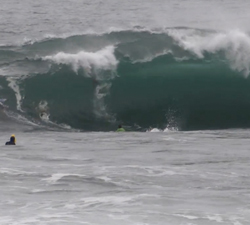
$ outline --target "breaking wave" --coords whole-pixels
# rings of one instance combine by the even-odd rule
[[[145,130],[151,127],[185,130],[235,128],[250,127],[250,85],[248,76],[250,72],[250,37],[248,33],[237,30],[227,32],[180,27],[166,29],[162,31],[129,30],[125,31],[117,31],[101,34],[89,34],[77,35],[61,38],[52,36],[40,41],[31,41],[18,46],[0,46],[0,98],[6,98],[6,114],[18,115],[30,122],[45,126],[55,126],[65,129],[75,129],[91,131],[96,130],[108,131],[116,128],[117,124],[121,123],[129,130]]]

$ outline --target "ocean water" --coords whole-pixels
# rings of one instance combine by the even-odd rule
[[[0,153],[1,196],[0,201],[0,225],[77,224],[100,225],[106,224],[133,225],[203,225],[217,224],[236,225],[248,225],[250,220],[249,163],[250,93],[250,51],[249,14],[250,2],[246,0],[233,1],[215,0],[146,0],[122,1],[106,0],[34,1],[0,0],[0,141],[2,145]],[[11,134],[16,134],[17,146],[4,146]],[[129,132],[118,133],[114,132],[120,123]]]
[[[129,132],[125,133],[103,132],[16,132],[17,146],[2,146],[0,154],[1,169],[0,173],[1,179],[0,224],[122,224],[127,225],[135,224],[212,225],[216,224],[231,225],[248,225],[250,220],[249,163],[249,130],[225,130],[211,131],[141,132]],[[6,141],[3,137],[6,133],[1,133],[1,142]]]

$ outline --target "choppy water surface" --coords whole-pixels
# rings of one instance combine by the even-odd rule
[[[249,130],[223,130],[221,131],[193,132],[126,133],[45,133],[35,132],[17,133],[17,146],[1,146],[0,159],[1,192],[0,211],[1,224],[179,224],[187,225],[222,224],[248,224],[249,218]],[[1,142],[5,141],[6,134],[1,134]]]

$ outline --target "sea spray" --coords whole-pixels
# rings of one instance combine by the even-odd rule
[[[113,46],[109,46],[97,52],[88,52],[82,51],[75,54],[60,52],[53,56],[46,56],[42,58],[45,60],[49,60],[57,64],[61,64],[70,65],[75,73],[79,73],[78,72],[79,69],[83,69],[85,73],[86,76],[89,76],[95,78],[99,80],[103,79],[101,71],[107,71],[105,70],[115,71],[118,62],[115,57],[114,54],[114,48]],[[110,79],[114,77],[112,76],[111,75]],[[113,75],[113,73],[110,74]]]
[[[241,73],[246,77],[249,75],[250,69],[250,61],[249,57],[250,51],[250,36],[244,32],[237,30],[226,32],[219,32],[205,33],[205,35],[195,30],[189,33],[186,33],[186,30],[180,30],[174,32],[168,31],[169,35],[172,36],[179,46],[180,45],[184,49],[195,55],[196,57],[201,58],[205,58],[205,54],[208,53],[212,54],[223,53],[227,62],[232,69]]]

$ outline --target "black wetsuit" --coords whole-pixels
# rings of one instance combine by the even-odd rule
[[[15,145],[15,137],[11,137],[9,142],[6,142],[5,145]]]
[[[15,142],[14,142],[8,141],[10,142],[6,142],[5,145],[15,145]]]

